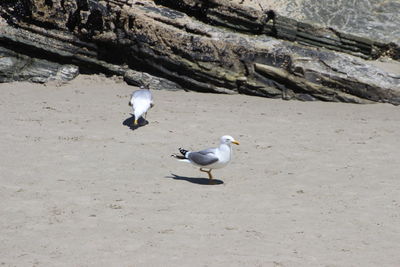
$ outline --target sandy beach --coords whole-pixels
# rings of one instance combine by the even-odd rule
[[[133,131],[123,123],[130,118],[129,95],[135,89],[116,78],[82,75],[62,87],[52,83],[45,85],[25,83],[0,84],[0,136],[0,266],[329,266],[400,266],[400,108],[387,104],[358,105],[338,103],[286,101],[239,95],[221,95],[179,91],[153,91],[156,106],[147,115],[149,124]],[[234,157],[230,165],[212,173],[219,182],[215,185],[206,184],[207,175],[196,168],[170,157],[180,147],[196,150],[216,146],[220,136],[230,134],[242,144],[234,147]]]

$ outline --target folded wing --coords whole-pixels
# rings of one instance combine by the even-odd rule
[[[215,155],[215,151],[212,149],[206,149],[208,150],[204,150],[196,152],[190,152],[187,156],[187,158],[198,165],[202,166],[206,166],[214,163],[218,161],[218,157]]]

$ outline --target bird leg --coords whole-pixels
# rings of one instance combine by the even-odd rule
[[[200,171],[205,172],[208,174],[209,178],[209,184],[214,184],[213,177],[211,173],[211,169],[208,170],[208,171],[202,168],[200,168]]]

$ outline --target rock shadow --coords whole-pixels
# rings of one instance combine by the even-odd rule
[[[213,179],[212,181],[214,182],[211,184],[209,183],[209,179],[207,178],[189,177],[181,176],[174,174],[171,173],[171,176],[167,176],[164,178],[171,178],[175,180],[183,180],[191,183],[203,185],[219,185],[224,183],[223,181],[218,179]]]

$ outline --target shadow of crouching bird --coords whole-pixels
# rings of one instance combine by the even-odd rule
[[[134,130],[138,128],[146,125],[150,123],[142,117],[140,118],[139,119],[137,125],[134,125],[134,122],[135,118],[134,114],[131,114],[132,116],[124,120],[122,124],[125,126],[129,127],[132,130]]]
[[[230,161],[232,157],[232,151],[231,144],[239,145],[239,142],[229,135],[225,135],[220,138],[220,143],[219,147],[215,148],[211,148],[199,151],[194,152],[179,148],[181,155],[175,155],[177,154],[170,155],[180,161],[190,163],[198,167],[200,167],[200,171],[207,173],[209,177],[208,182],[209,184],[213,184],[214,182],[211,172],[213,169],[217,169],[225,167]]]
[[[146,119],[147,114],[148,110],[154,106],[153,98],[152,94],[148,85],[142,85],[139,90],[134,91],[131,96],[131,98],[128,104],[132,107],[133,117],[126,119],[123,123],[123,125],[129,125],[131,129],[135,129],[141,126],[147,125],[149,123]]]

